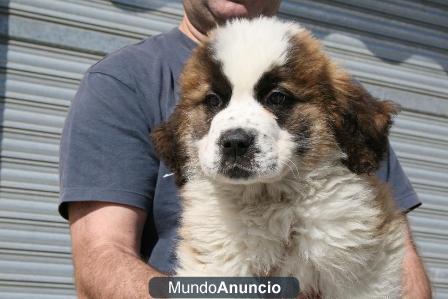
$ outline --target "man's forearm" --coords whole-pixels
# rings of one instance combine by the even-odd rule
[[[432,297],[430,282],[426,273],[426,271],[422,261],[417,252],[416,248],[412,239],[411,233],[409,225],[407,225],[406,239],[405,248],[405,254],[403,264],[404,269],[403,276],[403,280],[404,298],[428,299]]]
[[[89,251],[85,256],[75,258],[80,262],[75,265],[75,276],[78,295],[80,299],[89,298],[149,298],[148,285],[150,278],[163,275],[153,269],[132,253],[122,249],[110,246],[102,246]]]

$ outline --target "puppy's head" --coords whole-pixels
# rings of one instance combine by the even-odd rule
[[[376,169],[387,147],[387,135],[391,122],[391,114],[397,110],[392,103],[377,101],[343,71],[337,68],[321,50],[319,43],[304,29],[293,23],[283,22],[273,18],[261,18],[253,20],[237,20],[213,31],[207,41],[196,49],[185,67],[181,77],[181,100],[170,119],[153,132],[153,137],[158,154],[176,174],[179,185],[196,173],[221,182],[234,183],[275,182],[289,173],[297,175],[317,167],[341,161],[354,173],[370,173]]]

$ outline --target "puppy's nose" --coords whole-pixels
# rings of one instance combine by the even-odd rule
[[[254,143],[254,135],[248,132],[243,129],[239,128],[235,129],[229,130],[223,133],[220,140],[220,147],[221,145],[223,155],[229,158],[235,158],[244,155]]]

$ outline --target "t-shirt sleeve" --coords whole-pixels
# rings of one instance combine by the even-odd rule
[[[377,176],[383,181],[389,183],[391,187],[393,192],[394,198],[398,207],[404,212],[408,212],[416,208],[421,205],[421,203],[408,178],[402,168],[394,151],[390,145],[388,152],[385,158],[381,164],[379,169],[377,172]]]
[[[142,109],[142,100],[137,92],[114,76],[98,72],[88,72],[85,76],[71,105],[62,136],[60,147],[60,196],[59,211],[62,216],[67,219],[67,203],[78,201],[104,201],[124,204],[148,210],[150,209],[157,177],[159,162],[155,156],[153,146],[149,139],[150,125],[150,120],[147,113]]]

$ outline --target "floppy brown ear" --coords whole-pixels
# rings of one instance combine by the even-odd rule
[[[176,132],[176,128],[171,120],[163,123],[158,127],[151,133],[151,137],[155,147],[156,152],[160,160],[162,160],[168,168],[169,170],[173,172],[176,178],[176,183],[179,187],[185,183],[185,179],[182,171],[183,165],[186,159],[185,154],[183,149],[180,145]]]
[[[332,117],[332,123],[335,137],[341,149],[346,155],[343,162],[351,171],[358,174],[365,173],[371,174],[378,169],[380,163],[388,149],[388,136],[389,130],[392,124],[392,116],[396,114],[399,110],[399,106],[390,101],[380,101],[372,96],[358,83],[347,77],[345,80],[339,82],[336,101],[330,106]]]

